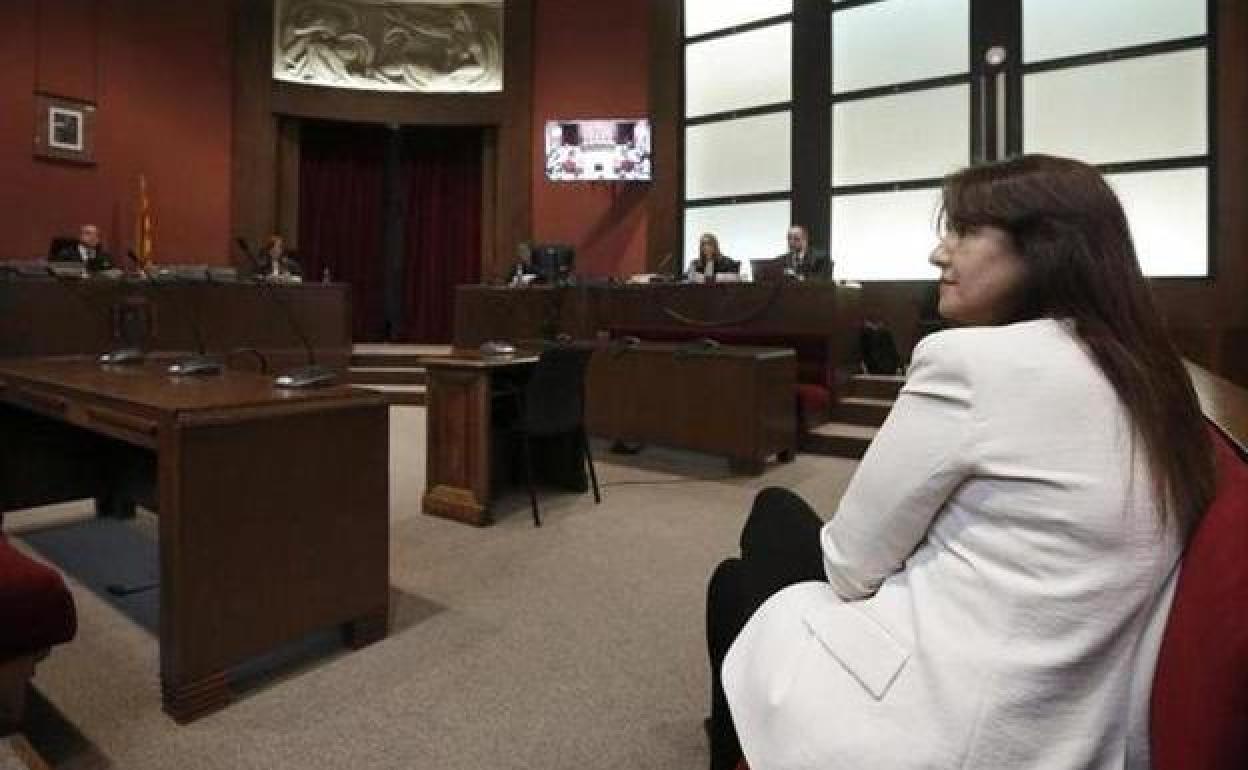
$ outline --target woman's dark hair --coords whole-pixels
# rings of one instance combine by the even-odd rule
[[[1076,331],[1116,391],[1143,442],[1163,524],[1174,527],[1184,541],[1193,532],[1213,496],[1216,481],[1213,453],[1191,382],[1165,330],[1147,282],[1140,269],[1124,212],[1115,194],[1097,170],[1074,160],[1041,155],[1027,155],[997,163],[967,168],[945,178],[941,215],[945,228],[959,234],[977,226],[995,226],[1008,232],[1024,264],[1024,279],[1007,322],[1047,317],[1072,319]]]

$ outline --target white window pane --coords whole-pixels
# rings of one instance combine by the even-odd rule
[[[1199,35],[1207,33],[1206,0],[1023,0],[1023,33],[1024,62],[1031,62]]]
[[[791,187],[790,112],[783,112],[693,126],[686,130],[685,153],[685,199],[694,199],[744,194],[788,191]]]
[[[873,87],[967,72],[969,65],[969,0],[890,0],[832,12],[832,30],[833,92],[839,93]]]
[[[838,277],[850,280],[936,280],[940,272],[926,261],[937,243],[936,216],[941,198],[940,189],[923,190],[835,196],[831,205],[832,239],[831,254],[836,263],[835,272]]]
[[[953,86],[841,103],[833,106],[832,178],[834,186],[943,176],[969,163],[969,86]]]
[[[1064,69],[1024,77],[1024,146],[1027,151],[1074,156],[1092,164],[1205,154],[1207,150],[1207,118],[1206,51],[1199,49]]]
[[[691,117],[741,108],[789,101],[791,97],[791,76],[792,24],[786,23],[686,46],[686,115]]]
[[[792,0],[685,0],[684,11],[685,36],[690,37],[759,20],[792,13]]]
[[[694,208],[686,209],[682,261],[682,270],[697,257],[698,243],[701,234],[710,232],[717,235],[722,253],[742,262],[742,275],[749,277],[750,259],[764,259],[782,254],[786,249],[785,236],[790,223],[790,200]]]
[[[1143,172],[1109,175],[1108,180],[1119,196],[1127,215],[1141,268],[1147,276],[1205,276],[1208,272],[1208,178],[1205,168],[1153,172]]]

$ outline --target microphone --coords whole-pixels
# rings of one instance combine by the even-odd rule
[[[125,253],[128,259],[134,267],[135,277],[136,280],[152,280],[148,270],[139,259],[133,249],[127,249]]]
[[[96,361],[102,365],[122,365],[142,363],[145,357],[144,353],[141,349],[131,346],[125,346],[100,354]],[[99,313],[99,308],[94,305],[78,287],[72,285],[72,282],[51,265],[46,265],[46,271],[55,281],[78,300],[92,318]]]
[[[317,363],[313,346],[291,309],[275,287],[260,275],[260,262],[245,239],[240,236],[235,239],[237,245],[256,271],[258,283],[269,300],[278,306],[283,317],[302,345],[307,359],[306,365],[277,376],[273,381],[277,387],[294,389],[309,388],[329,385],[335,381],[337,376],[334,370]]]
[[[183,307],[182,303],[175,303],[183,319],[192,332],[196,348],[196,354],[178,360],[167,367],[167,373],[177,376],[205,376],[220,375],[223,371],[223,364],[218,358],[207,354],[198,309],[198,302],[190,302],[189,309]],[[187,285],[186,281],[174,271],[172,283],[176,285]]]
[[[235,241],[240,250],[247,259],[254,273],[259,276],[260,265],[257,258],[253,253],[246,239],[241,236],[236,236]]]

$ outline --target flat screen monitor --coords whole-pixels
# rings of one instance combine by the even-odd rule
[[[564,282],[571,273],[574,265],[575,251],[570,245],[549,243],[534,245],[531,252],[531,265],[536,271],[541,281],[552,284],[559,284]]]
[[[555,120],[547,121],[545,129],[545,165],[547,178],[552,181],[651,181],[651,133],[649,120],[644,118],[620,119]]]

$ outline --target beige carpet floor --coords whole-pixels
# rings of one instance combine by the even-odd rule
[[[595,443],[604,502],[596,507],[590,495],[544,494],[544,527],[533,528],[525,494],[512,492],[499,503],[496,526],[477,529],[420,514],[424,464],[424,409],[392,408],[391,480],[392,628],[386,640],[355,653],[338,648],[292,664],[250,686],[231,707],[187,726],[177,726],[159,708],[156,638],[67,576],[77,603],[80,627],[77,639],[57,650],[39,667],[35,687],[63,722],[40,747],[61,769],[110,767],[140,770],[376,768],[598,770],[645,768],[684,770],[705,767],[707,753],[703,731],[708,675],[704,652],[703,591],[712,566],[731,552],[754,493],[769,484],[793,488],[826,515],[832,511],[856,463],[801,454],[789,465],[770,464],[762,477],[730,477],[724,460],[654,447],[634,457],[612,455]],[[13,535],[91,516],[83,503],[9,514],[4,527]]]

